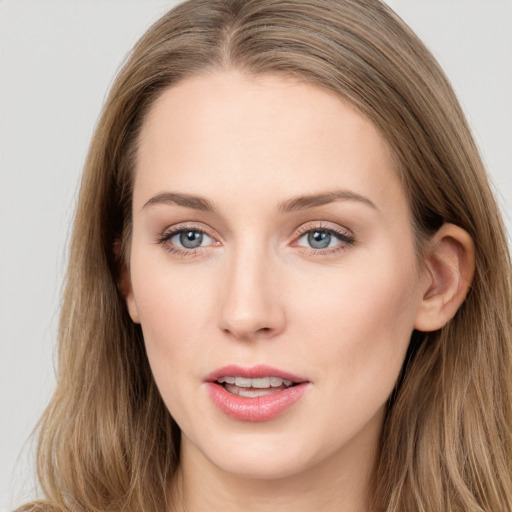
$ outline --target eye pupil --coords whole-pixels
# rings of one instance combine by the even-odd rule
[[[313,231],[308,234],[308,242],[311,247],[315,249],[321,249],[326,248],[330,245],[332,236],[329,232],[325,231]]]
[[[190,249],[196,248],[202,245],[203,238],[203,234],[197,231],[182,231],[179,236],[180,244],[184,247]]]

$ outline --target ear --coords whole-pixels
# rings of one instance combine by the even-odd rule
[[[117,283],[119,289],[126,302],[129,315],[134,323],[140,323],[138,312],[132,288],[129,268],[125,260],[121,255],[121,242],[118,238],[114,243],[113,249],[115,261],[118,270]]]
[[[458,226],[447,223],[442,226],[427,245],[425,257],[425,283],[422,298],[416,314],[414,326],[416,330],[427,332],[439,329],[445,325],[456,313],[465,298],[470,287],[474,272],[475,262],[475,253],[473,240],[467,232]]]

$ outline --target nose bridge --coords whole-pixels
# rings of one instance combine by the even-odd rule
[[[248,240],[233,248],[227,262],[226,277],[223,286],[220,316],[220,326],[223,330],[240,339],[247,339],[257,336],[273,336],[282,329],[284,324],[284,314],[283,305],[277,292],[276,271],[276,261],[264,243],[253,240]]]

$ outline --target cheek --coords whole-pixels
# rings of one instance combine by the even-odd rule
[[[140,241],[132,245],[131,262],[131,278],[134,297],[143,333],[148,358],[159,389],[180,389],[175,384],[180,373],[190,372],[197,354],[205,343],[204,333],[200,326],[204,324],[208,315],[207,308],[214,302],[210,292],[211,288],[206,275],[199,275],[194,265],[171,263],[169,255],[161,248],[149,247]]]
[[[376,399],[385,400],[392,389],[402,365],[412,332],[418,299],[417,271],[413,256],[402,260],[391,258],[387,261],[380,260],[380,264],[354,266],[340,270],[338,279],[323,280],[323,287],[309,287],[308,294],[303,295],[297,294],[295,301],[295,316],[298,320],[296,329],[306,341],[304,352],[313,347],[319,367],[331,369],[322,376],[326,383],[346,386],[351,389],[354,397],[375,393],[375,389],[381,389],[382,393]]]
[[[204,281],[185,277],[183,273],[166,271],[152,272],[149,267],[143,267],[149,270],[137,272],[133,275],[134,289],[147,355],[156,384],[167,408],[180,425],[188,425],[190,413],[187,405],[196,392],[202,376],[197,369],[197,360],[208,352],[208,345],[212,345],[212,340],[207,338],[207,330],[202,327],[206,322],[206,307],[213,302]],[[192,417],[196,416],[200,411],[192,412]]]
[[[139,273],[138,280],[134,279],[134,292],[137,302],[137,306],[149,356],[153,351],[175,353],[183,358],[188,352],[192,352],[199,343],[204,343],[204,339],[199,333],[199,325],[204,323],[207,312],[207,306],[213,302],[210,292],[210,288],[204,280],[194,278],[178,272],[165,272],[156,274],[150,271]]]

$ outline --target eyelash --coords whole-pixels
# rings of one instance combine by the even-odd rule
[[[299,228],[294,236],[293,246],[300,247],[309,255],[314,256],[328,256],[345,250],[355,243],[355,237],[350,231],[332,227],[328,227],[320,223],[316,225],[304,225]],[[182,248],[169,243],[172,238],[177,235],[188,231],[203,234],[215,241],[215,237],[211,235],[205,230],[193,225],[179,225],[167,230],[157,238],[156,243],[163,246],[169,253],[182,257],[192,257],[199,256],[207,246],[201,246],[191,249]],[[315,232],[327,233],[337,238],[339,242],[336,246],[318,249],[298,245],[298,241],[305,235]]]
[[[309,248],[301,246],[306,251],[308,255],[315,256],[327,256],[335,254],[345,250],[349,247],[355,244],[355,236],[348,230],[343,230],[339,228],[326,226],[321,223],[317,225],[304,225],[299,228],[295,237],[294,245],[297,245],[298,241],[306,234],[316,232],[327,233],[337,238],[339,243],[335,246],[322,249],[317,249],[310,247]]]
[[[205,230],[193,225],[178,225],[167,230],[160,236],[156,240],[157,244],[161,245],[170,253],[182,257],[192,257],[201,255],[199,254],[207,247],[202,246],[192,249],[181,248],[169,243],[173,237],[179,234],[187,232],[195,232],[207,236],[213,240],[216,239]]]

